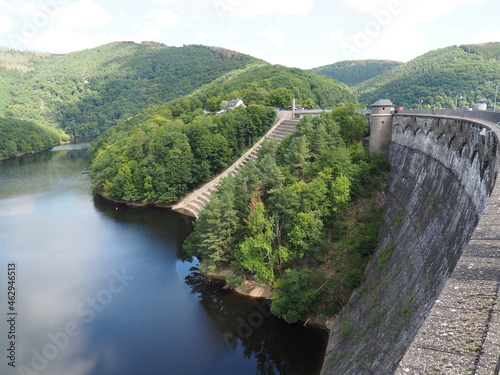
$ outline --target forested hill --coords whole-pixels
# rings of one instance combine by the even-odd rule
[[[63,55],[56,55],[0,50],[0,116],[17,118],[64,129],[69,135],[97,135],[115,124],[148,108],[156,106],[190,93],[203,85],[211,82],[225,73],[255,64],[262,65],[268,64],[249,56],[228,50],[195,45],[180,47],[168,47],[154,43],[137,44],[130,42],[118,42],[91,49]]]
[[[241,98],[247,105],[252,104],[276,107],[289,107],[294,97],[298,103],[310,108],[332,108],[339,103],[357,103],[357,99],[347,85],[330,78],[320,76],[303,70],[276,65],[266,65],[262,66],[254,65],[245,69],[232,71],[222,76],[213,82],[202,87],[186,97],[180,98],[166,105],[171,108],[174,115],[182,113],[199,114],[202,108],[216,113],[224,103],[235,98]]]
[[[358,99],[367,106],[379,99],[387,96],[397,105],[412,108],[432,107],[453,108],[458,100],[458,106],[463,108],[474,107],[477,100],[483,98],[488,100],[490,108],[493,107],[496,85],[500,76],[500,43],[486,43],[488,44],[454,46],[429,52],[408,62],[353,87],[353,91],[358,95]]]
[[[314,73],[330,77],[346,84],[349,86],[353,86],[367,80],[379,75],[402,64],[401,62],[386,60],[349,60],[347,61],[341,61],[333,64],[312,69],[310,71]]]
[[[40,126],[34,123],[20,120],[0,118],[0,160],[22,154],[40,151],[51,147],[57,144],[61,141],[61,137],[56,130],[51,128]]]
[[[92,180],[94,190],[109,198],[126,201],[165,204],[176,202],[191,189],[208,180],[228,166],[271,127],[276,115],[274,107],[288,107],[294,97],[302,104],[332,108],[340,102],[357,103],[356,99],[347,86],[332,79],[300,70],[277,66],[266,65],[258,67],[252,67],[228,73],[193,93],[137,115],[110,129],[94,142],[91,150],[92,164]],[[247,106],[237,108],[224,114],[216,114],[224,103],[233,98],[242,98]],[[212,113],[205,114],[204,109]]]

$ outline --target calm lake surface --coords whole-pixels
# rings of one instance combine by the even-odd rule
[[[0,340],[2,347],[0,374],[95,375],[160,375],[319,374],[326,345],[326,338],[323,332],[285,323],[269,315],[265,304],[241,297],[222,289],[219,283],[202,278],[196,271],[194,262],[187,261],[182,251],[182,242],[192,229],[191,221],[184,216],[166,210],[149,208],[132,209],[112,204],[92,195],[89,176],[80,172],[89,168],[88,143],[62,145],[36,155],[0,162],[0,289],[0,319],[5,322],[13,317],[12,323],[0,324]],[[7,267],[15,263],[15,315],[9,315]],[[8,333],[15,334],[14,356],[16,368],[9,367],[9,344]]]

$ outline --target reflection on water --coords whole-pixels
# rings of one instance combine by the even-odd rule
[[[204,373],[214,374],[315,374],[320,372],[327,338],[326,332],[320,330],[306,329],[300,324],[290,325],[272,315],[269,311],[268,301],[262,300],[245,298],[222,288],[222,284],[218,280],[204,278],[195,268],[186,278],[187,284],[192,288],[192,292],[198,297],[208,315],[217,326],[224,340],[224,354]],[[226,367],[229,355],[242,356],[248,360],[237,365],[229,371]]]
[[[18,313],[16,345],[17,369],[9,368],[6,356],[0,357],[1,374],[31,373],[52,375],[167,374],[192,375],[251,374],[319,374],[326,339],[323,334],[297,325],[291,326],[271,316],[265,303],[257,303],[224,290],[216,281],[203,278],[195,269],[196,262],[188,262],[180,245],[193,227],[189,218],[169,211],[151,208],[129,208],[112,204],[91,194],[89,176],[80,172],[90,167],[86,149],[89,144],[71,144],[56,147],[51,151],[16,159],[0,162],[0,265],[15,262],[18,270],[16,284],[18,291],[16,306]],[[0,280],[0,316],[6,316],[6,280]],[[5,325],[0,325],[0,335],[2,342],[7,335]]]

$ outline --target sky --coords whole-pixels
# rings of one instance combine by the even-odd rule
[[[382,59],[406,62],[428,51],[453,45],[500,41],[500,1],[496,0],[139,0],[0,0],[0,46],[12,49],[59,53],[66,53],[95,47],[115,41],[156,41],[171,46],[198,44],[228,48],[262,59],[270,63],[305,69],[322,66],[345,60]]]

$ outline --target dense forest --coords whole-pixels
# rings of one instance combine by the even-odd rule
[[[109,198],[127,201],[163,204],[174,203],[191,189],[210,179],[229,165],[270,128],[276,116],[275,107],[289,107],[294,97],[300,103],[312,108],[319,106],[332,108],[339,102],[356,103],[356,99],[347,86],[332,79],[297,69],[268,65],[254,66],[226,73],[214,81],[199,88],[191,94],[171,101],[161,106],[146,110],[111,128],[95,141],[90,151],[92,159],[92,178],[94,190]],[[236,98],[242,98],[246,105],[226,113],[219,113],[223,105]]]
[[[311,72],[329,77],[335,79],[348,85],[349,86],[353,86],[362,82],[368,80],[394,68],[402,64],[401,62],[385,60],[348,60],[325,66],[316,68],[310,70]]]
[[[460,108],[474,108],[478,99],[487,98],[489,108],[493,108],[496,89],[500,75],[500,43],[489,43],[481,45],[472,45],[454,46],[429,52],[408,62],[353,87],[353,91],[357,94],[360,101],[367,106],[379,99],[388,97],[395,105],[411,108],[452,108],[456,105]]]
[[[61,128],[72,136],[95,136],[122,121],[146,109],[155,107],[187,94],[232,70],[241,69],[253,64],[262,65],[267,64],[249,56],[226,50],[195,45],[180,47],[167,47],[159,45],[120,42],[78,52],[61,55],[52,55],[13,51],[0,51],[0,115],[33,121],[37,123]]]
[[[292,95],[309,107],[331,107],[340,102],[356,102],[355,97],[346,86],[336,81],[297,69],[271,65],[247,55],[221,48],[192,45],[181,47],[168,47],[159,43],[147,42],[140,44],[129,42],[117,42],[86,50],[62,55],[55,55],[4,50],[0,50],[0,115],[26,120],[62,129],[71,136],[96,136],[113,126],[148,109],[152,109],[176,99],[189,95],[197,98],[196,108],[217,112],[223,103],[240,96],[247,104],[256,104],[270,106],[290,106]],[[188,108],[180,109],[192,116],[192,103]],[[275,89],[289,90],[284,92]]]
[[[251,105],[245,108],[241,106],[230,112],[215,116],[199,115],[187,124],[179,119],[173,119],[171,111],[165,106],[143,115],[137,116],[111,129],[94,142],[90,151],[92,159],[92,182],[94,190],[109,198],[132,202],[142,202],[152,204],[166,204],[176,202],[192,188],[210,179],[230,164],[270,128],[276,116],[274,109],[257,105]]]
[[[254,66],[241,70],[233,71],[224,75],[215,81],[200,88],[190,95],[171,101],[165,105],[164,109],[171,111],[173,117],[182,119],[184,123],[189,123],[194,118],[202,114],[204,109],[215,114],[231,99],[241,98],[246,105],[259,105],[276,108],[288,108],[291,104],[294,97],[298,103],[308,108],[332,108],[339,103],[357,103],[356,98],[346,85],[332,79],[324,77],[297,69],[280,66],[270,65],[266,66]]]
[[[286,138],[282,143],[266,142],[259,151],[259,158],[246,166],[235,176],[224,179],[210,202],[195,223],[195,228],[185,243],[186,252],[201,257],[200,268],[209,273],[230,267],[235,274],[226,280],[233,287],[243,283],[245,279],[254,279],[275,289],[271,310],[289,322],[294,322],[311,313],[327,316],[333,315],[345,302],[353,288],[360,282],[366,262],[376,245],[382,211],[369,199],[375,190],[380,188],[387,162],[384,158],[368,153],[361,143],[369,128],[365,119],[352,104],[339,105],[331,114],[301,119],[295,134]]]
[[[210,110],[217,110],[217,99],[221,98],[226,100],[239,97],[249,104],[257,104],[276,107],[290,107],[292,98],[296,98],[298,104],[303,104],[309,107],[332,108],[339,103],[346,102],[357,103],[356,99],[349,88],[344,84],[330,78],[323,77],[303,70],[276,65],[268,65],[257,67],[250,67],[242,71],[235,71],[202,88],[198,94],[200,99],[207,103],[206,107]]]
[[[22,154],[40,151],[51,147],[61,142],[61,135],[54,129],[46,127],[40,126],[34,123],[10,118],[0,118],[0,159],[7,158]]]

